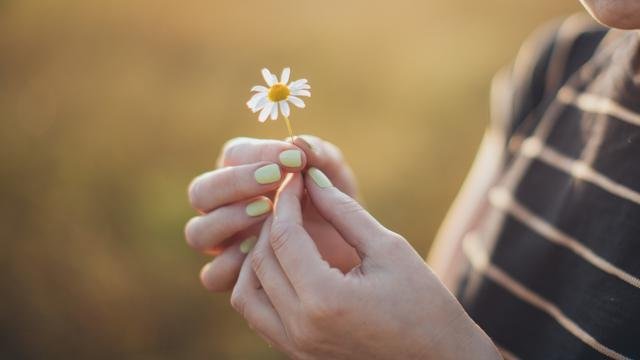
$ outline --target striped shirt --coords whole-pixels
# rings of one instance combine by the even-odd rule
[[[481,220],[464,238],[463,250],[467,260],[466,270],[457,295],[469,314],[488,334],[507,358],[560,359],[640,358],[640,74],[640,37],[638,33],[607,29],[580,15],[543,29],[524,46],[513,67],[496,76],[492,93],[494,110],[490,131],[500,132],[508,138],[508,155],[500,175],[489,193],[488,206]]]

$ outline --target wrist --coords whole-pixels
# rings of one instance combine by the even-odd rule
[[[463,311],[451,324],[448,331],[440,336],[436,345],[436,351],[430,351],[433,358],[442,359],[463,359],[467,358],[482,359],[503,359],[500,353],[487,334]]]
[[[502,360],[503,358],[496,346],[489,337],[476,323],[469,319],[472,327],[471,333],[468,339],[468,348],[464,350],[466,354],[470,355],[474,358],[481,359],[498,359]]]

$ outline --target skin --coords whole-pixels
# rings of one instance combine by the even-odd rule
[[[593,17],[601,23],[609,27],[629,30],[636,29],[640,29],[640,2],[636,0],[581,0],[581,2]]]
[[[240,251],[240,242],[252,235],[258,235],[268,214],[257,217],[250,217],[243,211],[246,205],[257,198],[264,197],[273,198],[274,193],[282,184],[285,178],[284,174],[300,172],[307,166],[322,167],[338,187],[351,196],[357,196],[357,189],[352,171],[344,162],[341,152],[333,145],[313,136],[295,138],[294,144],[284,141],[243,138],[232,139],[224,145],[217,162],[217,169],[203,174],[193,180],[188,191],[190,203],[200,214],[189,220],[185,228],[185,236],[188,244],[196,250],[206,254],[216,255],[215,259],[204,267],[201,272],[201,280],[204,286],[211,291],[221,292],[231,290],[235,283],[246,255]],[[303,200],[303,215],[305,226],[317,241],[317,245],[321,253],[331,265],[344,271],[348,271],[360,262],[356,252],[318,213],[306,196]],[[302,165],[297,168],[281,167],[283,175],[280,181],[271,184],[261,185],[256,182],[253,175],[255,170],[265,165],[279,163],[278,155],[283,151],[293,149],[302,151]]]
[[[475,227],[482,214],[489,206],[486,200],[488,192],[501,171],[507,145],[507,141],[502,134],[489,130],[485,135],[475,159],[471,170],[462,188],[451,207],[442,225],[430,252],[428,259],[433,269],[450,290],[457,288],[464,268],[460,266],[465,257],[462,251],[462,242],[465,234]],[[640,29],[640,1],[632,0],[582,0],[583,4],[594,17],[606,26],[623,29]]]
[[[291,358],[302,359],[339,359],[366,358],[370,359],[421,358],[455,359],[473,357],[488,359],[501,357],[487,336],[468,316],[454,297],[431,271],[405,239],[382,226],[353,199],[335,187],[320,188],[308,175],[303,186],[302,174],[293,174],[279,191],[273,216],[263,227],[258,243],[245,262],[231,297],[231,304],[257,333]],[[304,188],[319,212],[358,252],[362,263],[346,274],[332,267],[322,257],[303,224],[301,205]]]
[[[262,338],[290,357],[298,359],[351,358],[474,358],[483,359],[502,358],[488,337],[469,317],[447,289],[455,287],[459,277],[457,269],[461,259],[461,241],[486,206],[486,192],[500,168],[505,139],[496,134],[487,133],[470,175],[443,225],[429,258],[434,267],[435,274],[403,238],[383,227],[354,200],[357,190],[352,172],[335,146],[316,137],[297,138],[293,144],[281,141],[240,138],[226,143],[219,160],[218,169],[200,176],[193,181],[188,192],[191,204],[201,214],[188,222],[185,230],[187,243],[199,251],[218,256],[201,271],[202,284],[211,291],[232,291],[231,304]],[[622,29],[640,29],[640,2],[633,0],[580,0],[589,12],[605,26]],[[278,162],[278,153],[288,149],[298,149],[304,152],[302,165],[298,168],[281,167],[283,172],[292,174],[272,184],[261,185],[253,181],[253,171],[264,165]],[[275,199],[274,213],[251,218],[243,212],[244,205],[260,197]],[[320,188],[305,173],[309,165],[323,170],[335,186]],[[255,248],[247,255],[240,251],[239,242],[256,233],[260,235]]]
[[[201,273],[202,285],[213,291],[224,291],[233,288],[231,302],[234,308],[245,317],[250,327],[271,344],[292,358],[415,358],[419,357],[456,358],[467,356],[499,358],[497,351],[486,335],[469,317],[458,302],[404,238],[384,228],[354,200],[356,189],[352,173],[335,146],[316,137],[306,137],[307,141],[296,140],[295,145],[285,142],[241,138],[232,140],[224,148],[219,162],[220,168],[195,179],[189,189],[190,201],[202,214],[189,221],[186,228],[187,242],[193,247],[206,253],[215,249],[219,254]],[[292,174],[273,184],[261,185],[239,179],[253,179],[253,170],[274,161],[281,151],[297,147],[305,153],[301,168],[283,169]],[[274,213],[250,219],[241,211],[246,204],[260,195],[275,198]],[[321,167],[335,186],[320,188],[305,174],[308,166]],[[260,235],[255,247],[247,256],[239,251],[238,241],[257,231]]]

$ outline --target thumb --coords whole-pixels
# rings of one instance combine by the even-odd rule
[[[305,180],[307,191],[311,200],[322,217],[334,226],[334,227],[350,245],[354,247],[359,254],[364,264],[368,260],[384,257],[386,246],[393,239],[398,236],[384,227],[355,200],[338,189],[321,170],[311,167],[306,173]]]

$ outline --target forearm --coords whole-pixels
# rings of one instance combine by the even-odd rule
[[[475,226],[476,222],[486,205],[486,195],[493,184],[502,166],[504,149],[504,139],[496,132],[488,130],[484,137],[472,167],[459,193],[449,211],[437,235],[436,239],[428,256],[428,261],[433,270],[450,290],[455,290],[460,274],[461,269],[459,265],[463,261],[462,241],[466,233]]]
[[[455,327],[456,331],[454,336],[450,336],[443,340],[442,348],[447,350],[438,359],[469,359],[469,358],[486,360],[489,359],[501,359],[503,358],[495,345],[482,329],[465,314],[463,323]]]
[[[430,354],[438,354],[433,358],[442,359],[502,359],[502,356],[493,342],[489,337],[469,316],[462,308],[459,304],[455,305],[456,310],[440,314],[447,321],[440,321],[446,324],[443,328],[437,329],[430,328],[426,331],[432,333],[423,338],[430,339],[423,344],[424,352],[423,358],[428,358]],[[432,334],[435,330],[436,334]]]

